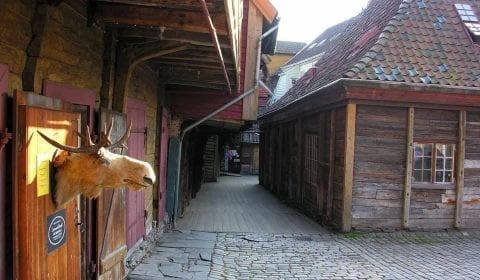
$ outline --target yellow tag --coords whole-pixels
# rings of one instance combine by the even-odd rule
[[[50,186],[50,156],[47,154],[38,154],[37,157],[37,197],[38,197],[49,194]]]

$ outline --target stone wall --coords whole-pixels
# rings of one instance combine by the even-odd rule
[[[22,89],[22,81],[21,79],[26,60],[26,50],[31,38],[31,23],[33,12],[34,0],[3,0],[0,11],[0,63],[7,64],[9,67],[10,72],[9,77],[9,92],[11,92],[15,89]]]
[[[26,89],[21,85],[25,82],[21,78],[28,60],[27,51],[31,52],[32,47],[30,45],[34,37],[32,26],[32,21],[38,8],[36,1],[30,0],[5,0],[0,11],[0,62],[8,65],[10,70],[9,81],[9,93],[15,89],[26,90],[32,90],[37,93],[41,92],[43,80],[47,79],[83,88],[91,89],[98,92],[101,85],[102,57],[103,53],[103,30],[95,25],[91,27],[87,27],[87,11],[86,4],[81,1],[64,1],[57,6],[48,6],[46,14],[45,27],[40,40],[40,49],[37,64],[34,68],[35,74],[33,88]]]

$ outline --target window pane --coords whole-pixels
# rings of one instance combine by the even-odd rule
[[[431,171],[429,170],[424,170],[423,173],[423,180],[421,181],[426,182],[431,182]]]
[[[454,145],[446,145],[446,153],[445,153],[447,157],[452,157],[453,155],[453,149]]]
[[[439,144],[437,144],[436,147],[436,152],[437,157],[444,157],[445,155],[445,145]]]
[[[422,159],[418,157],[415,157],[415,165],[414,169],[422,169]]]
[[[420,170],[415,170],[414,173],[414,178],[416,182],[422,182],[422,171]]]
[[[427,156],[432,156],[432,144],[424,144],[424,155]]]
[[[436,169],[439,170],[443,170],[444,168],[443,163],[444,165],[444,159],[442,158],[437,158],[436,161]]]
[[[445,182],[452,182],[452,171],[446,171],[445,174]]]
[[[452,170],[453,168],[453,160],[451,159],[446,159],[445,165],[445,169],[448,170]]]
[[[423,154],[423,145],[421,144],[415,144],[415,157],[422,156]]]
[[[443,177],[444,173],[441,171],[436,171],[435,182],[444,182]]]
[[[423,167],[423,169],[431,169],[432,164],[432,160],[429,156],[428,158],[424,158]]]

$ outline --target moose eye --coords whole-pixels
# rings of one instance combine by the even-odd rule
[[[103,158],[99,159],[100,163],[100,164],[104,165],[108,165],[106,166],[110,165],[110,161],[106,160],[108,159]]]

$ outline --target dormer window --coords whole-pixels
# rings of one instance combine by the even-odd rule
[[[469,31],[472,37],[472,38],[475,42],[479,42],[480,40],[480,23],[471,6],[467,4],[455,4],[455,7],[462,21]]]
[[[475,15],[470,5],[466,4],[455,4],[455,6],[463,22],[478,22],[478,18]]]

